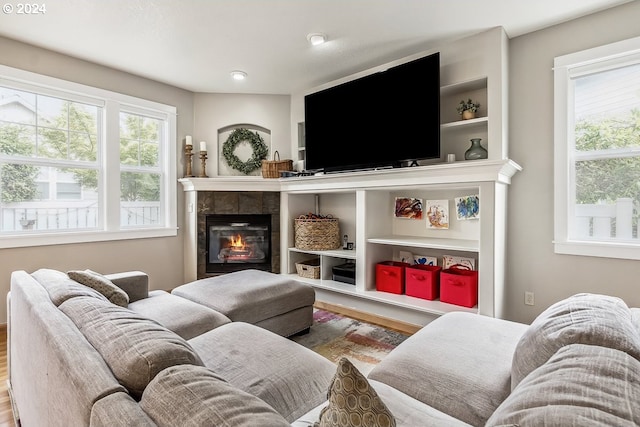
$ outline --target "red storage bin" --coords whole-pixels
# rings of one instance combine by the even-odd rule
[[[405,268],[411,265],[407,263],[394,261],[385,261],[376,264],[376,289],[379,291],[388,292],[396,294],[404,294],[405,274]]]
[[[421,264],[416,264],[405,268],[405,291],[406,295],[420,298],[428,300],[433,300],[437,299],[439,295],[440,277],[441,267]]]
[[[477,304],[478,294],[478,272],[461,265],[455,265],[450,268],[441,270],[440,285],[440,301],[470,308]]]

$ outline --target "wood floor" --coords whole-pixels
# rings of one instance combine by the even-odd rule
[[[7,385],[7,330],[6,325],[0,325],[0,427],[15,427],[12,410]]]
[[[16,427],[13,416],[7,385],[7,330],[6,325],[0,325],[0,427]],[[315,306],[320,309],[328,310],[363,321],[376,324],[386,328],[398,331],[409,335],[415,333],[420,327],[418,326],[389,319],[379,317],[363,312],[320,302],[316,302]]]

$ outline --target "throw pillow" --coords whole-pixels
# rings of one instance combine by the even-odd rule
[[[640,360],[640,333],[633,325],[630,308],[619,298],[604,295],[581,293],[554,304],[541,313],[525,331],[515,349],[512,366],[511,389],[515,389],[519,382],[535,369],[542,365],[563,346],[580,343],[602,346],[623,351]]]
[[[640,362],[622,351],[593,345],[573,344],[561,348],[544,364],[529,374],[496,410],[488,420],[486,427],[519,426],[523,427],[532,426],[559,427],[570,426],[640,426]]]
[[[159,427],[190,426],[279,427],[291,426],[286,419],[268,404],[259,398],[233,386],[210,370],[204,367],[188,365],[181,365],[168,368],[159,373],[147,386],[140,402],[140,406],[153,420]]]
[[[78,270],[68,271],[67,273],[70,278],[75,281],[93,289],[99,292],[107,298],[111,302],[122,307],[127,307],[129,303],[129,298],[126,292],[125,292],[104,276],[98,273],[88,270],[80,271]]]
[[[359,426],[382,427],[396,427],[396,422],[394,417],[363,374],[346,358],[340,358],[336,373],[330,385],[328,393],[329,404],[321,411],[319,421],[315,423],[313,427],[352,427]]]

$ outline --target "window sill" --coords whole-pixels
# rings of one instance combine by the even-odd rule
[[[152,228],[148,229],[144,229],[109,232],[102,231],[80,232],[56,233],[32,235],[10,236],[0,237],[0,249],[9,248],[55,245],[99,242],[150,238],[165,237],[172,237],[177,235],[177,228]]]
[[[623,259],[640,260],[640,239],[637,243],[599,242],[577,241],[570,241],[560,242],[554,241],[554,251],[558,254],[612,258]]]

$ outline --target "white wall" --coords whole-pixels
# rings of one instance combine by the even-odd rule
[[[13,270],[32,272],[40,268],[51,268],[63,271],[89,268],[99,272],[108,273],[132,270],[142,270],[149,274],[151,288],[156,289],[170,289],[183,283],[182,231],[178,229],[178,235],[174,237],[91,243],[32,247],[0,250],[0,298],[4,301],[10,287],[10,275]],[[180,142],[185,135],[193,132],[193,94],[187,91],[98,65],[4,38],[0,37],[0,63],[5,65],[126,94],[176,106],[177,110],[177,135]],[[178,225],[184,222],[182,186],[176,183],[178,194]],[[177,175],[183,176],[183,150],[179,143]],[[0,303],[0,323],[6,322],[6,303]]]
[[[194,100],[194,141],[207,141],[208,156],[206,171],[209,177],[217,176],[219,163],[218,154],[219,145],[223,144],[227,139],[223,136],[222,141],[218,141],[218,131],[228,126],[240,124],[260,126],[271,131],[271,144],[268,161],[272,159],[273,152],[277,150],[281,160],[291,159],[291,143],[289,127],[290,119],[290,95],[269,95],[225,94],[197,93]],[[196,154],[194,158],[194,175],[198,176],[200,169],[200,163]],[[244,160],[246,159],[240,156],[248,154],[237,152],[238,157]]]
[[[640,306],[640,295],[638,279],[640,275],[640,262],[636,261],[564,255],[556,255],[553,250],[553,81],[553,57],[634,37],[640,36],[640,2],[632,2],[621,6],[547,29],[512,39],[510,43],[510,93],[509,102],[510,154],[524,169],[514,177],[509,190],[507,261],[507,317],[513,320],[529,322],[546,307],[563,298],[579,292],[603,293],[622,297],[628,305]],[[533,291],[535,295],[535,306],[524,306],[524,291]]]

